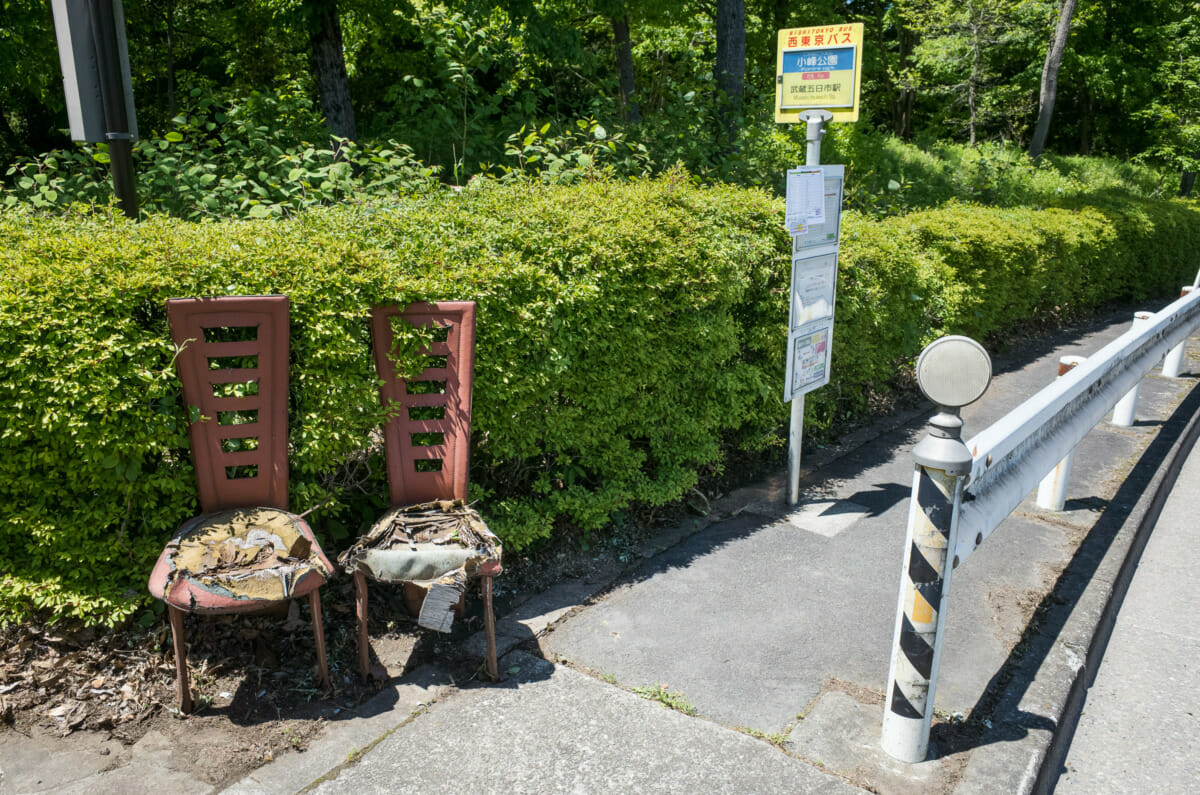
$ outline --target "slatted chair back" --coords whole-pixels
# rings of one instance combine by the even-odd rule
[[[172,338],[179,352],[176,361],[184,399],[190,413],[189,431],[202,513],[245,507],[288,508],[287,421],[289,334],[289,302],[287,296],[255,296],[168,300],[167,309]]]
[[[443,499],[467,499],[475,329],[475,302],[468,302],[415,303],[404,309],[395,306],[376,308],[372,314],[371,332],[377,372],[382,380],[381,397],[384,406],[398,404],[396,413],[384,428],[390,499],[393,505],[408,505]],[[398,378],[391,354],[394,339],[393,324],[402,319],[414,327],[435,329],[435,342],[420,354],[429,358],[429,366],[416,376],[406,379]]]

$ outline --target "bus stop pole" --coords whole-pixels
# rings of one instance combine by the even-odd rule
[[[793,506],[799,503],[799,488],[801,465],[805,396],[801,394],[794,397],[791,402],[788,457],[788,505]],[[832,118],[832,113],[824,110],[810,110],[801,114],[801,118],[806,121],[806,166],[819,166],[821,141],[825,132],[824,128],[825,122]]]

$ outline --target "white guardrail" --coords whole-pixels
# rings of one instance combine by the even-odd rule
[[[1165,375],[1177,378],[1185,340],[1200,327],[1200,290],[1185,287],[1185,295],[1156,314],[1139,316],[1130,330],[1082,362],[965,444],[961,440],[957,406],[944,406],[931,421],[930,434],[913,450],[916,461],[905,556],[882,733],[883,749],[901,761],[920,762],[926,758],[950,577],[1018,505],[1071,454],[1076,445],[1116,406],[1115,423],[1133,424],[1137,390],[1143,378],[1166,356]],[[933,373],[952,374],[955,368],[934,366]],[[1069,464],[1058,470],[1065,478]]]

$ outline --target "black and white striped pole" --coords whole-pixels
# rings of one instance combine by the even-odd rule
[[[991,359],[979,343],[963,336],[948,336],[928,345],[917,360],[917,381],[923,393],[939,407],[929,422],[929,433],[914,449],[914,476],[881,740],[884,751],[909,764],[926,760],[951,576],[957,561],[953,556],[962,497],[972,469],[972,455],[962,439],[960,409],[981,397],[991,382]]]

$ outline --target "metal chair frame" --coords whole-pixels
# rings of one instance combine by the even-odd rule
[[[288,512],[288,420],[289,301],[286,296],[233,297],[167,300],[167,311],[172,339],[178,350],[176,362],[184,400],[191,416],[189,434],[202,516],[183,525],[160,558],[149,583],[152,592],[167,603],[177,669],[177,688],[181,712],[193,709],[186,662],[185,613],[255,613],[290,600],[237,599],[188,589],[186,604],[181,595],[172,596],[169,579],[171,548],[191,528],[208,515],[236,508],[268,508]],[[330,686],[319,591],[326,578],[312,570],[293,586],[294,596],[309,595],[320,680],[325,689]],[[330,572],[334,570],[302,517],[288,515]],[[208,339],[224,335],[254,339]]]
[[[397,410],[383,428],[390,501],[394,507],[443,500],[466,500],[468,489],[469,453],[475,338],[475,302],[451,301],[374,308],[371,319],[371,334],[376,369],[382,381],[380,395],[382,403]],[[407,379],[398,376],[391,354],[394,342],[393,324],[398,318],[418,328],[445,329],[446,341],[435,341],[421,354],[445,359],[444,363],[436,361],[418,375]],[[480,567],[487,646],[487,672],[492,679],[498,679],[492,578],[502,571],[498,561]],[[359,669],[365,677],[369,670],[366,574],[354,571],[358,628]],[[442,409],[442,418],[410,418],[413,409]],[[430,445],[415,443],[414,434],[442,434],[442,443]],[[445,387],[416,390],[414,385],[431,383]]]

